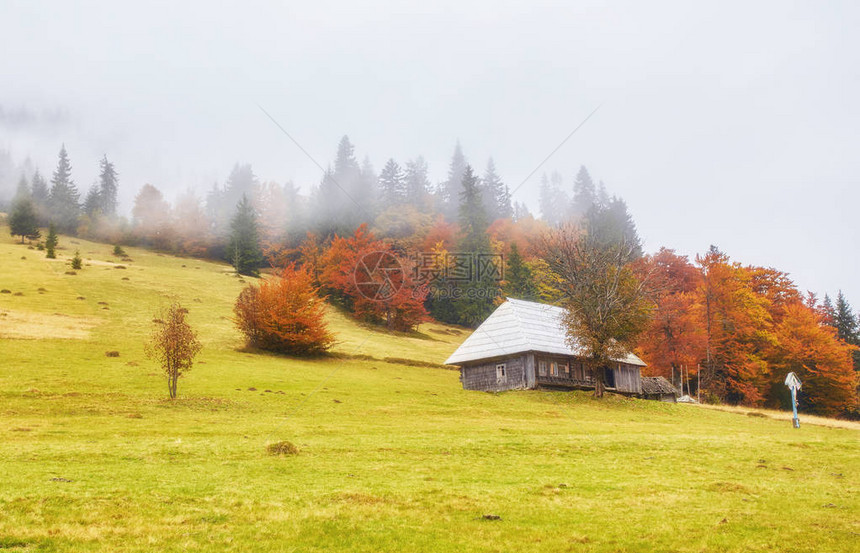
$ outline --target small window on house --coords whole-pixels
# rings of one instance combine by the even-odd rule
[[[497,364],[496,367],[496,373],[497,381],[505,381],[506,379],[506,364]]]
[[[542,376],[546,376],[547,372],[547,362],[544,360],[539,360],[538,365],[539,375]]]
[[[550,364],[550,372],[551,376],[558,376],[558,366],[557,362],[553,361]]]
[[[568,362],[565,361],[561,366],[564,376],[569,377],[570,375],[570,370]]]

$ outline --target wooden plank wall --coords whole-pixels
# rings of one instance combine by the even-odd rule
[[[641,389],[640,370],[636,367],[622,365],[614,369],[615,377],[615,389],[620,392],[641,393]]]
[[[525,354],[517,357],[508,358],[481,364],[461,367],[461,380],[464,390],[500,391],[527,388],[527,382],[525,372]],[[506,379],[502,382],[497,381],[496,365],[500,363],[506,363]]]

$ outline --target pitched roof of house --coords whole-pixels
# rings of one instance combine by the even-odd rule
[[[641,392],[644,394],[673,394],[679,397],[680,393],[666,378],[661,376],[655,377],[643,377],[641,379]]]
[[[533,351],[537,352],[570,356],[583,356],[580,348],[572,348],[567,342],[565,330],[562,323],[563,308],[550,305],[508,298],[473,332],[445,362],[445,364],[458,365],[485,359]],[[615,360],[633,365],[645,366],[644,362],[631,352],[626,357]]]

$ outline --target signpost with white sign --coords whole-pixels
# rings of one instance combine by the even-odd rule
[[[797,391],[801,389],[801,383],[794,372],[789,372],[786,377],[785,384],[791,390],[791,394],[793,414],[793,424],[794,428],[799,428],[799,422],[797,410],[797,402],[796,395]]]

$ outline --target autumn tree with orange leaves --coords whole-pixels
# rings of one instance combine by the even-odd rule
[[[295,355],[314,355],[326,352],[334,343],[334,336],[328,329],[325,319],[325,304],[313,282],[313,277],[307,269],[296,269],[294,265],[288,265],[282,269],[278,277],[262,280],[258,286],[250,285],[242,290],[234,307],[235,323],[251,346],[266,350]]]
[[[706,336],[694,309],[701,274],[690,262],[686,256],[677,255],[673,250],[661,248],[658,253],[644,258],[635,266],[640,278],[650,274],[650,288],[655,305],[650,324],[639,341],[638,352],[650,365],[645,369],[649,374],[670,377],[681,372],[682,367],[693,368],[694,374],[706,351]]]
[[[650,324],[639,343],[637,350],[649,365],[648,371],[666,376],[684,364],[694,374],[700,365],[703,396],[710,399],[756,406],[791,407],[783,379],[788,372],[795,372],[804,384],[800,398],[801,410],[827,415],[851,414],[857,410],[856,378],[850,361],[854,347],[840,339],[836,331],[827,324],[827,309],[817,305],[814,295],[803,297],[788,275],[775,269],[741,265],[713,246],[706,254],[697,256],[695,266],[687,258],[665,249],[643,259],[636,270],[650,273],[656,307]]]

